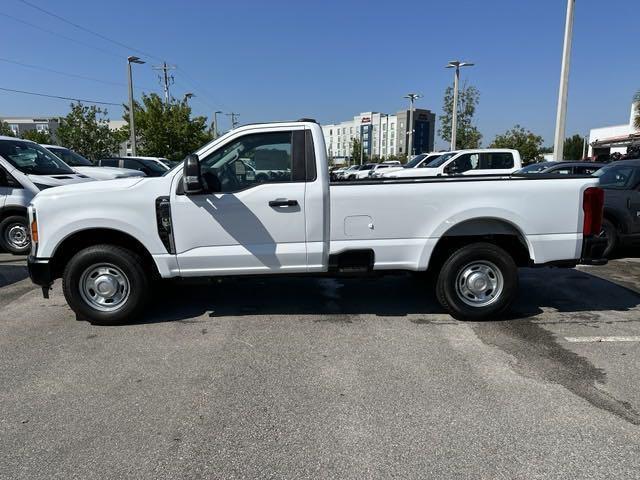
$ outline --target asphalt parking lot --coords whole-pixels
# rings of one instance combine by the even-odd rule
[[[48,301],[27,279],[23,260],[0,254],[0,478],[22,479],[163,478],[510,478],[639,478],[640,452],[640,259],[615,260],[605,267],[522,270],[519,298],[510,320],[479,323],[461,323],[444,314],[427,285],[408,274],[372,279],[256,279],[230,280],[204,285],[165,285],[147,316],[132,325],[102,328],[76,320],[64,302],[58,281]]]

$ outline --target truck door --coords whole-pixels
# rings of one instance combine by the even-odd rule
[[[640,233],[640,168],[633,167],[633,175],[629,190],[625,192],[627,195],[626,205],[629,211],[629,214],[632,220],[631,229],[631,233]]]
[[[305,212],[305,197],[306,179],[304,126],[287,128],[277,127],[240,133],[211,152],[201,155],[201,169],[204,181],[213,187],[214,194],[182,195],[178,186],[171,201],[176,254],[181,275],[190,276],[295,272],[306,272],[307,266]]]

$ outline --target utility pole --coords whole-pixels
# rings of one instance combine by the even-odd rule
[[[414,115],[414,104],[415,100],[422,97],[422,95],[415,93],[410,93],[402,97],[409,99],[410,104],[409,115],[409,119],[407,127],[408,140],[407,155],[407,160],[411,159],[413,147],[413,139],[414,123],[413,119]]]
[[[131,155],[134,156],[136,155],[136,138],[135,125],[134,102],[133,85],[132,76],[132,72],[131,63],[142,64],[146,63],[137,57],[133,56],[129,56],[127,59],[128,82],[129,98],[129,114],[130,136]]]
[[[218,126],[217,115],[224,113],[221,111],[215,111],[213,114],[213,138],[214,140],[218,138],[219,134],[218,130]]]
[[[572,33],[573,29],[575,0],[567,0],[567,6],[564,39],[562,62],[558,99],[554,146],[554,160],[561,161],[564,159],[564,147],[568,86],[570,62],[572,42]]]
[[[582,160],[586,159],[587,153],[587,138],[588,138],[585,134],[585,136],[583,139],[583,149]]]
[[[452,151],[456,149],[457,131],[458,100],[459,80],[459,72],[461,67],[471,66],[475,63],[466,62],[462,62],[458,60],[454,60],[449,62],[445,68],[455,68],[454,81],[453,103],[452,108],[452,115],[451,124],[452,128],[451,137],[451,145],[450,150]]]
[[[177,69],[175,65],[169,65],[164,61],[163,64],[159,66],[153,66],[153,70],[161,71],[162,72],[159,76],[160,81],[163,85],[164,93],[165,104],[168,104],[170,100],[169,86],[174,83],[174,76],[169,74],[169,71]]]
[[[231,123],[232,129],[235,129],[236,128],[238,124],[238,120],[239,114],[234,112],[230,112],[230,113],[225,114],[231,118]]]

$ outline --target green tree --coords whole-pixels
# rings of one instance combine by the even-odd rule
[[[584,138],[578,134],[573,135],[573,136],[566,139],[564,145],[564,158],[568,160],[580,160],[583,158]]]
[[[67,116],[61,119],[56,135],[60,144],[77,152],[89,159],[94,160],[119,152],[119,145],[123,139],[122,134],[109,128],[106,110],[93,106],[85,106],[79,102],[71,105],[71,111]]]
[[[471,148],[477,148],[481,145],[482,136],[478,129],[473,125],[473,121],[476,109],[479,102],[480,94],[479,90],[475,86],[465,84],[459,91],[457,108],[458,112],[457,118],[456,137],[456,148],[460,149]],[[439,136],[447,142],[451,141],[452,118],[453,106],[453,89],[450,85],[445,91],[443,108],[444,114],[439,117],[440,123],[440,127],[438,131]]]
[[[634,123],[634,127],[639,130],[640,130],[640,90],[639,90],[634,97],[635,113]]]
[[[26,131],[22,134],[22,138],[33,141],[40,144],[52,144],[54,143],[50,134],[48,131],[39,131],[34,129]]]
[[[526,163],[533,161],[539,156],[542,148],[543,138],[535,134],[519,125],[515,125],[513,128],[502,134],[497,135],[490,146],[492,148],[506,148],[518,150],[523,161]]]
[[[367,153],[362,150],[362,146],[361,142],[358,138],[354,138],[352,144],[350,156],[351,156],[351,164],[360,164],[362,158],[362,164],[368,161]]]
[[[10,127],[6,122],[0,120],[0,135],[7,136],[14,136],[13,132]]]
[[[173,101],[166,104],[160,96],[154,93],[142,96],[142,104],[135,102],[135,122],[136,132],[139,142],[137,153],[141,155],[165,157],[172,160],[181,160],[187,155],[193,152],[212,139],[212,132],[208,131],[206,117],[191,117],[191,109],[186,100],[181,102]],[[124,119],[127,123],[127,132],[128,130],[129,114],[128,107],[125,106]]]

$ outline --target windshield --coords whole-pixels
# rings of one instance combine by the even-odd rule
[[[164,174],[170,170],[168,166],[163,163],[159,161],[140,159],[138,160],[151,171]]]
[[[449,153],[446,153],[432,160],[427,164],[426,165],[422,165],[422,167],[431,168],[436,168],[443,165],[445,162],[454,156],[458,154],[458,152],[453,152]]]
[[[424,159],[427,155],[425,154],[419,154],[421,155],[417,155],[403,166],[405,168],[413,168]]]
[[[75,152],[66,148],[45,147],[50,151],[60,158],[68,165],[76,167],[95,166],[92,162]]]
[[[630,165],[619,164],[604,167],[593,174],[594,177],[599,177],[601,187],[613,189],[629,189],[633,185],[638,184],[638,178],[640,175],[640,168]]]
[[[0,155],[16,168],[25,174],[44,175],[73,174],[74,172],[59,158],[55,155],[39,145],[34,143],[17,140],[2,140],[0,143]]]

